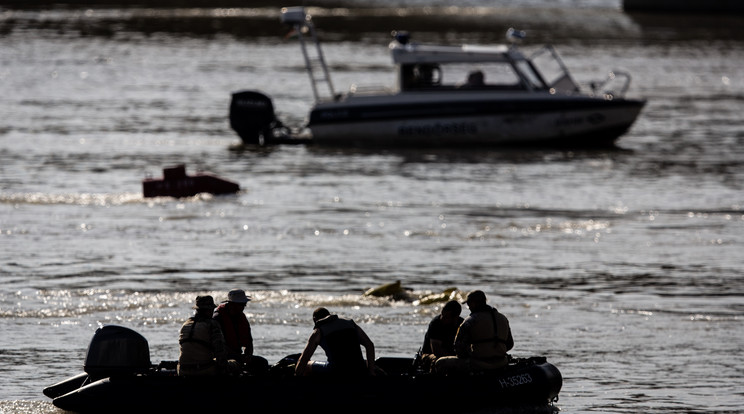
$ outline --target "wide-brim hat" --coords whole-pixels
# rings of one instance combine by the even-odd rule
[[[235,289],[228,292],[227,302],[242,303],[246,303],[252,299],[248,296],[247,296],[244,290],[240,289]]]
[[[200,309],[213,310],[216,306],[214,300],[212,296],[207,295],[205,296],[197,296],[193,309]]]

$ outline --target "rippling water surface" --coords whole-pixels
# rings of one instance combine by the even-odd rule
[[[223,301],[229,288],[242,287],[254,296],[246,311],[253,324],[257,352],[273,362],[302,348],[311,328],[310,311],[321,304],[360,323],[374,340],[379,356],[413,356],[437,307],[361,296],[366,288],[398,280],[415,295],[456,287],[463,291],[480,287],[512,322],[516,356],[546,355],[565,375],[559,407],[566,413],[622,413],[741,412],[744,401],[744,258],[744,77],[744,20],[735,16],[626,15],[616,1],[467,2],[457,6],[429,0],[397,3],[355,1],[312,8],[337,87],[394,84],[386,46],[390,29],[408,28],[419,41],[501,42],[506,27],[528,30],[527,48],[552,41],[579,82],[586,84],[617,68],[633,74],[630,95],[649,99],[635,126],[611,150],[373,150],[292,146],[241,148],[226,119],[231,91],[258,88],[273,97],[280,119],[299,126],[313,100],[296,42],[284,39],[276,7],[210,8],[0,9],[0,312],[4,331],[0,339],[0,412],[54,413],[41,388],[81,371],[87,344],[98,325],[114,323],[136,329],[150,341],[152,361],[178,358],[177,333],[196,295],[208,293]],[[232,196],[143,199],[140,180],[182,162],[190,173],[205,169],[240,183],[242,191]]]

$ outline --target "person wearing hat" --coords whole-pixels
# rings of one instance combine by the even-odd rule
[[[227,357],[235,360],[242,364],[250,373],[256,373],[268,371],[268,362],[265,358],[254,355],[253,341],[250,324],[246,316],[243,312],[247,304],[251,299],[242,289],[234,289],[228,292],[227,300],[220,304],[214,311],[213,317],[220,325],[225,338]]]
[[[455,350],[457,355],[438,359],[435,364],[435,372],[444,374],[455,373],[477,372],[502,368],[508,364],[507,352],[513,348],[514,343],[508,319],[495,308],[488,305],[485,293],[479,289],[469,293],[465,302],[468,306],[471,313],[460,326],[455,338]]]
[[[224,338],[219,324],[212,319],[212,314],[216,306],[212,296],[197,296],[194,308],[196,313],[182,325],[179,336],[180,351],[177,370],[179,376],[193,376],[216,375],[225,371],[227,364],[227,358]]]

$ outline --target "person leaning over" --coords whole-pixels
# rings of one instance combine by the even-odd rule
[[[193,376],[216,375],[225,371],[227,366],[227,359],[224,338],[219,324],[211,318],[215,305],[212,296],[197,296],[194,308],[196,313],[182,325],[179,336],[180,351],[177,370],[179,376]]]
[[[343,319],[331,314],[326,308],[320,307],[313,312],[314,329],[296,365],[295,370],[295,375],[324,374],[352,376],[375,375],[375,355],[374,344],[363,330],[350,319]],[[318,346],[325,350],[327,362],[309,361]],[[366,364],[361,352],[360,345],[366,349]]]
[[[223,302],[214,310],[213,319],[218,322],[221,327],[225,338],[227,357],[236,360],[250,373],[264,373],[268,371],[268,362],[265,358],[254,355],[253,341],[250,324],[246,316],[243,312],[248,302],[252,299],[246,295],[244,290],[239,289],[235,289],[228,292],[227,301]]]
[[[424,338],[424,342],[421,351],[422,368],[426,371],[430,370],[437,359],[446,356],[452,356],[456,355],[454,345],[455,338],[458,328],[463,321],[463,317],[460,317],[462,307],[457,301],[453,300],[446,303],[442,309],[440,314],[433,318],[429,324]]]
[[[514,343],[508,319],[496,309],[488,305],[485,293],[479,290],[468,293],[466,303],[470,309],[471,313],[459,327],[455,340],[456,356],[442,357],[435,362],[435,372],[440,373],[459,373],[498,369],[507,365],[508,361],[507,352],[513,348]]]

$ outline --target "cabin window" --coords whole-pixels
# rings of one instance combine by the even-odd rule
[[[442,73],[438,64],[412,64],[410,65],[404,65],[401,69],[401,80],[403,89],[425,89],[440,86],[442,79]]]
[[[461,89],[465,90],[482,89],[501,89],[516,90],[525,89],[525,86],[512,66],[507,62],[487,63],[478,62],[474,63],[445,63],[436,65],[432,64],[418,64],[402,65],[401,70],[401,86],[403,90],[450,89]],[[535,79],[539,82],[539,78]]]
[[[470,88],[474,89],[483,88],[495,88],[518,89],[522,88],[520,80],[511,65],[507,63],[478,63],[474,64],[462,63],[442,65],[442,85],[460,88]]]

